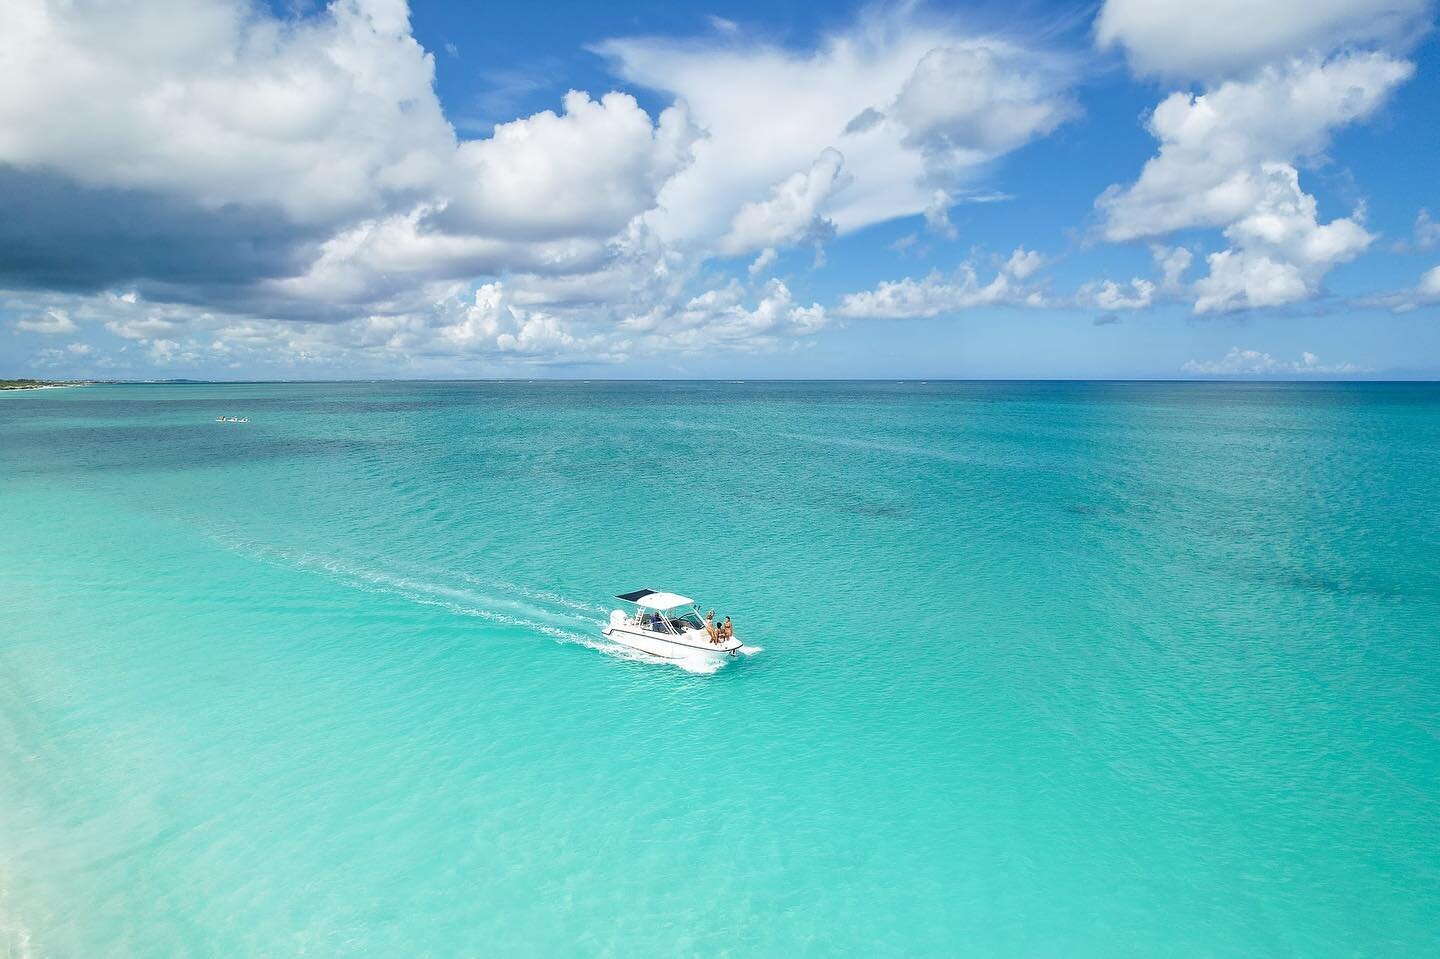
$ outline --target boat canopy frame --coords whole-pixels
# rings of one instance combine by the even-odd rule
[[[632,603],[641,608],[664,612],[686,606],[693,607],[696,603],[692,599],[673,593],[648,589],[641,589],[629,593],[618,595],[617,599]]]

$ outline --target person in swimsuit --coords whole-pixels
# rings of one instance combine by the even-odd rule
[[[714,622],[715,613],[712,608],[705,616],[704,628],[712,644],[717,644],[720,642],[719,635],[719,631]]]
[[[719,631],[720,639],[725,640],[733,639],[733,626],[730,617],[727,615],[724,619]]]

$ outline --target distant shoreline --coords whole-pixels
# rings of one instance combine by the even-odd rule
[[[15,380],[0,380],[0,391],[10,391],[14,392],[91,385],[92,381],[51,381],[19,379]]]
[[[1048,378],[1042,379],[917,377],[838,379],[789,379],[768,377],[695,379],[677,378],[531,378],[509,377],[472,379],[388,379],[249,380],[145,379],[121,380],[44,381],[24,379],[0,380],[0,392],[15,392],[62,387],[99,386],[261,386],[280,385],[307,386],[346,385],[456,385],[495,384],[571,385],[579,384],[632,385],[674,384],[679,385],[898,385],[930,386],[947,385],[1062,385],[1066,384],[1119,385],[1437,385],[1440,378],[1302,378],[1238,376],[1221,377],[1098,379]]]

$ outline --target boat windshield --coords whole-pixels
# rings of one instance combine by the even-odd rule
[[[685,628],[694,629],[699,629],[703,628],[703,621],[698,612],[693,610],[681,616],[671,618],[675,625]]]

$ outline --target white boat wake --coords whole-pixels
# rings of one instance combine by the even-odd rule
[[[660,658],[599,637],[604,607],[572,599],[553,592],[501,581],[487,581],[467,573],[449,574],[460,581],[454,584],[443,583],[446,572],[419,568],[399,573],[316,553],[214,535],[224,547],[261,561],[291,569],[320,571],[353,588],[384,595],[397,596],[417,604],[441,608],[458,615],[478,618],[493,624],[540,634],[560,643],[583,646],[621,660],[640,663],[663,663],[697,675],[711,674],[724,667],[725,661],[704,655]],[[747,657],[760,651],[762,647],[741,646],[736,652]]]

